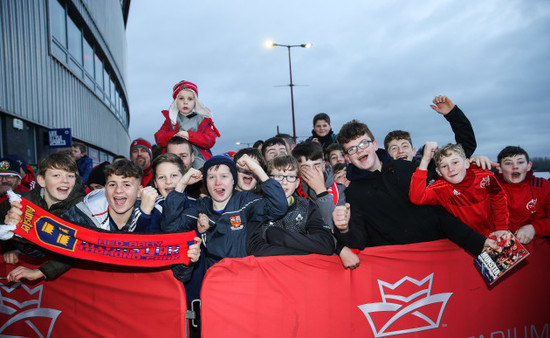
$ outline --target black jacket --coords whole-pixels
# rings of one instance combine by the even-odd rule
[[[319,210],[315,203],[309,200],[299,197],[295,194],[296,202],[290,206],[286,215],[275,221],[268,221],[259,224],[255,223],[247,229],[247,253],[256,256],[292,255],[309,254],[314,253],[328,255],[332,255],[334,251],[334,240],[330,228],[323,219]]]
[[[486,238],[472,229],[441,207],[413,205],[409,200],[408,194],[411,177],[417,167],[414,163],[402,160],[393,160],[386,151],[379,149],[377,154],[382,163],[382,171],[371,172],[359,169],[351,164],[348,166],[347,177],[351,182],[346,191],[346,198],[351,207],[351,216],[348,233],[343,234],[335,229],[335,235],[341,243],[350,247],[362,249],[368,246],[374,246],[396,244],[405,244],[437,240],[447,237],[476,256],[481,252]]]

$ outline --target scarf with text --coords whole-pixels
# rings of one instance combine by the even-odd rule
[[[73,224],[49,213],[27,200],[23,198],[21,202],[23,214],[22,219],[13,232],[18,235],[40,246],[53,252],[75,258],[119,265],[147,267],[157,267],[175,264],[189,264],[189,257],[187,256],[188,246],[194,243],[195,232],[163,234],[150,234],[114,233],[91,229],[86,227]]]

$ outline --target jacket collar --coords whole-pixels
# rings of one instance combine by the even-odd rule
[[[346,173],[347,179],[351,181],[364,179],[373,177],[377,171],[372,172],[372,171],[362,169],[358,168],[352,164],[349,164]],[[389,165],[391,164],[393,160],[389,154],[383,149],[379,149],[375,152],[382,164],[382,172]]]

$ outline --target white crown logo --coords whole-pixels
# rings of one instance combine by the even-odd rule
[[[45,337],[50,337],[57,319],[61,312],[60,310],[45,308],[41,307],[43,289],[44,285],[40,285],[34,288],[30,288],[20,282],[10,286],[0,284],[0,313],[10,316],[10,319],[0,326],[0,336],[4,336],[7,329],[14,324],[22,321],[36,332],[38,336]],[[39,325],[32,324],[32,319],[37,317],[44,318],[50,318],[51,322],[46,332],[40,332]],[[13,292],[20,287],[31,297],[21,302],[11,298],[5,297]]]
[[[393,284],[378,280],[379,287],[383,302],[363,304],[358,306],[367,318],[375,337],[381,337],[416,332],[438,328],[446,305],[453,293],[444,293],[432,295],[431,292],[434,273],[419,281],[409,277],[405,277]],[[425,313],[421,312],[422,308],[436,303],[441,303],[438,313]],[[415,322],[420,323],[404,329],[401,319],[409,316],[414,316]],[[375,321],[371,314],[386,312],[390,317],[386,322]]]

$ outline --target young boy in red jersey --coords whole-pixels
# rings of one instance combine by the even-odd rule
[[[471,166],[461,146],[456,144],[449,144],[437,150],[437,142],[428,142],[425,146],[424,153],[420,164],[412,177],[409,192],[410,202],[421,205],[442,205],[450,212],[483,236],[493,235],[498,236],[508,230],[508,210],[505,192],[490,171]],[[426,186],[429,161],[434,158],[437,173],[441,178],[431,185]]]
[[[550,236],[550,181],[533,176],[532,168],[532,164],[526,151],[518,146],[507,146],[498,154],[499,172],[495,176],[502,186],[505,192],[507,197],[510,216],[510,230],[514,232],[520,243],[527,244],[536,236]]]

